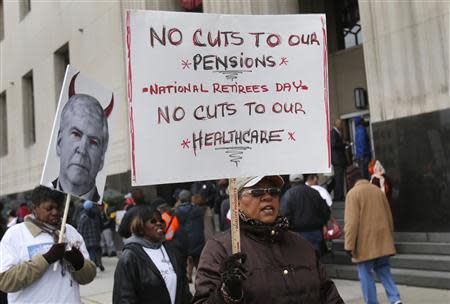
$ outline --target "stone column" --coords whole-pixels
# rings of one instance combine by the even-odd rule
[[[446,1],[385,1],[381,2],[371,1],[359,1],[361,19],[364,41],[363,45],[372,122],[388,120],[448,108],[449,104],[449,9],[450,4]]]

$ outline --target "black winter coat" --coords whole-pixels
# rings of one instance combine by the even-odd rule
[[[322,230],[322,227],[328,222],[330,215],[330,209],[325,201],[315,189],[303,184],[299,184],[291,188],[285,193],[281,199],[280,214],[287,217],[289,221],[289,227],[296,232],[305,232],[309,231]]]
[[[241,251],[248,255],[244,265],[248,271],[247,278],[243,284],[243,299],[238,303],[247,304],[344,304],[333,282],[328,278],[324,266],[320,264],[313,247],[300,235],[291,231],[263,230],[255,230],[247,224],[241,222]],[[195,284],[195,294],[193,304],[221,304],[226,303],[221,292],[222,281],[219,271],[221,263],[231,254],[231,239],[230,230],[216,235],[207,242],[201,256]]]
[[[114,276],[113,299],[114,304],[148,303],[157,304],[171,304],[170,296],[164,280],[158,269],[140,245],[136,243],[130,243],[125,246],[116,268]],[[167,252],[173,267],[177,275],[176,304],[189,304],[192,298],[192,294],[190,293],[185,272],[181,271],[181,261],[175,249],[170,244],[164,243],[164,246]]]
[[[195,205],[190,202],[185,202],[175,209],[175,214],[177,217],[180,224],[180,230],[185,232],[187,236],[188,244],[187,256],[200,256],[202,250],[205,244],[204,231],[204,215],[203,211],[199,206]]]

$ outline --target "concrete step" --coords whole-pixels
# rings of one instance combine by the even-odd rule
[[[395,232],[395,241],[402,242],[423,242],[444,243],[450,243],[450,233],[440,233],[420,232]]]
[[[398,253],[421,254],[449,255],[450,255],[450,243],[443,243],[421,242],[396,242],[395,245]]]
[[[396,249],[398,254],[419,254],[440,255],[450,255],[450,243],[426,242],[395,242]],[[341,239],[333,240],[333,249],[335,252],[340,251],[344,251],[344,241],[342,237]]]
[[[342,218],[336,218],[335,216],[335,218],[337,222],[340,226],[342,229],[343,231],[344,227],[344,219]]]
[[[332,208],[333,209],[344,209],[345,207],[345,202],[341,201],[335,201],[334,203],[333,201]]]
[[[345,210],[343,209],[334,209],[333,207],[331,214],[334,218],[338,219],[342,219],[343,221],[344,217],[344,214]]]
[[[425,243],[429,242],[430,243],[445,243],[450,244],[450,234],[446,233],[432,233],[410,232],[394,232],[394,236],[395,242],[402,243],[406,242],[407,243],[412,242]],[[343,217],[338,217],[334,216],[338,223],[343,229],[344,225],[344,221]]]
[[[390,258],[391,265],[393,268],[412,269],[422,270],[441,271],[445,271],[450,272],[450,256],[440,255],[398,254]],[[339,251],[332,254],[322,257],[322,263],[327,264],[352,265],[351,259],[344,251]]]
[[[442,271],[430,271],[406,269],[402,269],[392,268],[391,270],[396,284],[400,284],[416,286],[446,289],[450,289],[450,273]],[[357,269],[355,265],[326,265],[328,275],[333,278],[342,279],[358,280]]]

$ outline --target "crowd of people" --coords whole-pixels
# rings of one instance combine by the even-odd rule
[[[106,202],[98,204],[89,200],[76,201],[72,208],[63,241],[58,241],[64,196],[60,193],[41,186],[33,189],[31,211],[26,203],[21,205],[10,225],[5,221],[0,221],[0,277],[1,303],[80,303],[79,285],[89,283],[95,278],[97,269],[104,271],[102,256],[119,256],[114,275],[112,303],[344,303],[320,259],[327,253],[325,229],[331,219],[331,209],[334,201],[345,201],[345,249],[357,267],[365,303],[377,303],[375,284],[371,272],[376,273],[386,290],[390,303],[401,303],[400,295],[390,272],[389,257],[395,254],[393,239],[393,222],[388,200],[390,189],[389,181],[379,161],[358,160],[359,167],[349,166],[338,157],[332,157],[335,171],[333,197],[326,188],[320,185],[318,174],[293,174],[289,176],[262,176],[238,178],[237,184],[241,241],[241,252],[233,254],[230,231],[230,206],[227,180],[194,182],[190,188],[177,188],[173,194],[174,202],[158,197],[148,202],[142,189],[136,188],[123,197],[123,206],[112,207]],[[346,143],[341,137],[340,123],[337,121],[332,138],[332,149],[346,149]],[[195,283],[195,293],[191,294],[188,283]],[[347,191],[342,188],[345,184],[344,172],[347,178]],[[56,272],[53,265],[59,268]]]

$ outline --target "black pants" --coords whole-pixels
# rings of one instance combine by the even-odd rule
[[[344,181],[345,167],[343,166],[334,166],[334,176],[335,180],[334,187],[334,200],[343,201],[345,197],[344,194]]]
[[[1,291],[0,292],[0,304],[6,304],[8,303],[7,298],[7,293],[5,293]]]
[[[87,247],[87,248],[91,261],[94,262],[97,267],[103,266],[102,263],[101,259],[102,257],[102,250],[100,246],[97,246],[93,247]]]

